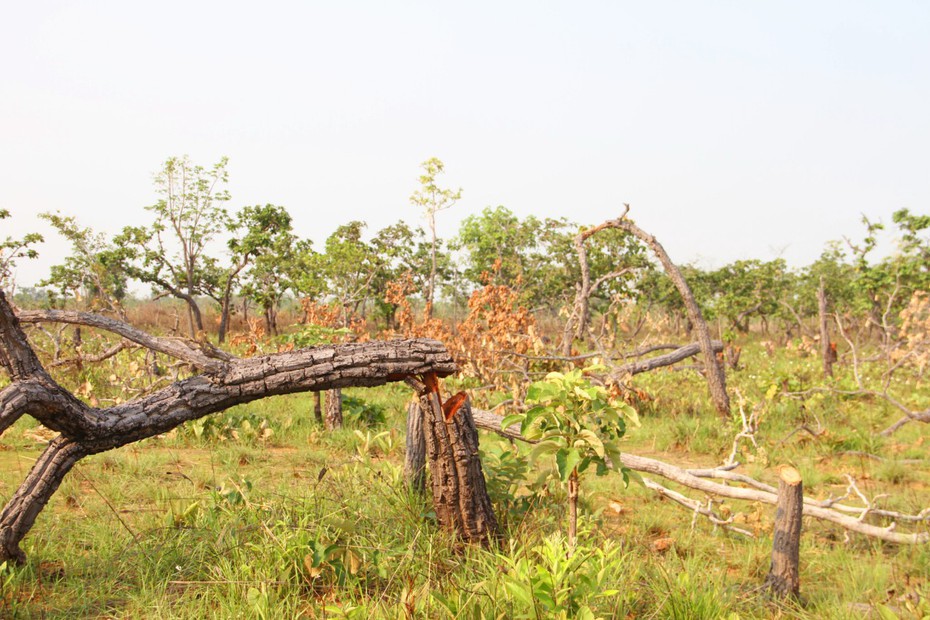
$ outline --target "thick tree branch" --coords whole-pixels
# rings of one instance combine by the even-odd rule
[[[701,345],[697,343],[692,343],[669,353],[651,358],[630,363],[619,367],[612,371],[610,375],[611,379],[618,380],[627,375],[634,375],[677,363],[695,355],[701,351]],[[724,350],[722,341],[712,341],[712,350],[716,352]]]
[[[150,349],[184,361],[199,369],[210,372],[223,371],[226,362],[235,358],[231,355],[218,349],[207,343],[191,341],[178,338],[160,338],[152,336],[122,321],[86,312],[55,310],[21,310],[16,313],[20,321],[25,323],[58,322],[93,327],[117,334],[130,341]]]
[[[21,380],[35,374],[43,372],[42,366],[20,326],[16,316],[2,291],[0,291],[0,364],[7,372],[13,381]]]

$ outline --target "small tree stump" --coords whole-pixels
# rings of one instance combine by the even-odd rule
[[[425,490],[425,484],[426,472],[425,468],[426,458],[426,447],[423,429],[423,414],[419,404],[416,400],[408,405],[407,416],[406,452],[404,470],[404,478],[409,489],[414,492],[422,494]]]
[[[322,426],[324,423],[322,412],[322,394],[319,390],[314,393],[314,415],[316,422]]]
[[[465,542],[489,545],[491,541],[500,537],[500,532],[487,489],[478,452],[478,437],[468,398],[464,393],[459,393],[444,404],[441,402],[437,378],[433,375],[426,375],[423,383],[416,382],[424,430],[426,451],[428,457],[434,510],[441,528],[455,533]]]
[[[781,468],[774,532],[771,568],[764,584],[776,598],[799,598],[799,550],[803,508],[803,486],[800,474],[796,468],[785,466]]]
[[[343,427],[342,397],[340,388],[335,388],[327,391],[326,398],[326,407],[325,426],[327,430],[339,429]]]

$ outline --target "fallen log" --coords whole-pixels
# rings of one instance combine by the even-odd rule
[[[760,502],[772,505],[778,505],[778,493],[759,489],[764,484],[739,474],[727,474],[727,468],[721,468],[719,477],[741,482],[751,479],[753,488],[730,486],[711,482],[684,469],[661,461],[628,453],[621,453],[621,465],[635,471],[656,475],[684,486],[713,495],[734,499]],[[930,532],[904,533],[897,532],[895,522],[885,527],[865,523],[863,519],[868,514],[877,514],[877,510],[870,506],[863,508],[841,505],[834,502],[804,498],[803,515],[835,523],[850,531],[896,544],[924,544],[930,542]],[[523,438],[517,425],[513,425],[506,429],[500,429],[501,416],[482,410],[473,410],[473,417],[478,428],[496,433],[507,438],[532,443]],[[927,510],[917,515],[899,515],[903,521],[927,520]],[[844,512],[859,514],[855,518]],[[698,473],[707,474],[707,469]]]
[[[323,346],[245,359],[218,353],[209,346],[152,337],[117,320],[78,313],[36,315],[24,312],[32,320],[68,320],[109,330],[133,341],[179,358],[206,372],[180,381],[147,395],[109,408],[90,407],[63,388],[46,372],[28,341],[10,304],[0,291],[0,364],[13,382],[0,391],[0,433],[24,415],[29,415],[61,435],[52,440],[0,514],[0,560],[25,561],[20,543],[66,475],[81,458],[167,432],[185,422],[269,396],[350,387],[372,387],[418,375],[448,376],[457,367],[443,344],[435,340],[416,339]]]

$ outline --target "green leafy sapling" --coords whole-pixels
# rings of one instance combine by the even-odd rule
[[[567,486],[569,509],[568,539],[570,548],[574,548],[577,534],[577,507],[581,476],[593,465],[596,476],[606,475],[611,468],[620,472],[626,485],[635,473],[621,465],[619,441],[625,434],[627,418],[638,425],[638,418],[633,408],[609,392],[605,387],[592,384],[583,371],[577,369],[566,373],[550,372],[543,381],[533,383],[528,388],[526,402],[533,406],[525,413],[508,416],[501,421],[503,429],[520,421],[522,435],[528,440],[538,442],[530,454],[531,461],[553,457],[561,483]],[[598,369],[590,366],[587,372]]]

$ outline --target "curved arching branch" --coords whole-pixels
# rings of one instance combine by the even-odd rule
[[[182,360],[203,371],[212,372],[222,371],[226,363],[236,358],[231,355],[214,347],[209,343],[178,338],[161,338],[152,336],[122,321],[87,312],[60,310],[20,310],[16,313],[21,323],[57,322],[92,327],[116,334],[132,342],[157,352]]]

